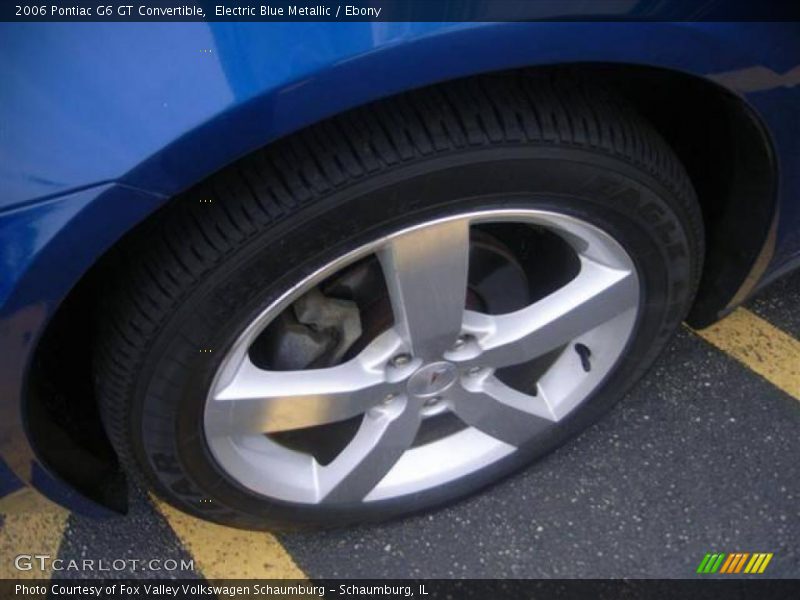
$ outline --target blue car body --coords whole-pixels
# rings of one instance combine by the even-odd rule
[[[769,140],[776,177],[774,216],[765,263],[752,274],[748,292],[800,263],[800,35],[795,23],[544,22],[524,23],[305,23],[49,23],[0,25],[0,283],[0,449],[5,466],[0,465],[1,494],[27,484],[74,511],[102,511],[45,464],[29,435],[26,405],[33,355],[57,308],[86,273],[123,235],[176,194],[251,151],[335,113],[410,89],[460,77],[509,69],[580,63],[622,64],[662,69],[703,79],[742,98],[759,120]]]

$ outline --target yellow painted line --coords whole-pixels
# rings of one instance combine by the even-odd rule
[[[746,309],[739,308],[724,319],[708,328],[694,332],[702,338],[739,361],[750,369],[795,398],[800,400],[800,342]]]
[[[188,552],[195,561],[195,565],[207,579],[308,579],[275,537],[270,533],[246,531],[207,522],[186,514],[153,497],[155,505],[168,522]]]
[[[34,492],[28,490],[21,493],[19,500],[15,502],[13,510],[9,509],[10,504],[3,504],[4,518],[0,534],[0,579],[49,579],[52,573],[49,569],[43,571],[39,569],[39,562],[33,563],[31,570],[18,570],[15,566],[15,558],[20,555],[47,555],[51,560],[57,558],[59,549],[69,513],[68,511],[46,500]],[[25,561],[21,563],[25,567]]]

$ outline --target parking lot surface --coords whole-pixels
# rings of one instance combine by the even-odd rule
[[[382,525],[318,533],[272,535],[234,530],[197,521],[146,497],[134,497],[130,515],[95,521],[49,506],[23,513],[6,513],[0,520],[0,577],[41,576],[37,571],[17,572],[10,559],[20,553],[49,553],[62,559],[119,558],[194,560],[194,570],[44,573],[58,577],[370,577],[481,577],[485,578],[590,577],[692,577],[706,552],[765,552],[775,554],[762,577],[800,577],[800,313],[800,274],[773,285],[714,328],[697,333],[683,327],[654,367],[607,418],[535,465],[474,497],[447,508]]]

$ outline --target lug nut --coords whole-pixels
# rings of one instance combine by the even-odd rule
[[[400,354],[396,356],[391,360],[392,366],[396,367],[400,367],[408,365],[412,359],[411,355],[407,354]]]
[[[429,398],[424,401],[424,406],[429,407],[435,406],[436,405],[441,401],[441,397],[439,396],[434,396],[436,397]]]
[[[482,367],[478,366],[473,366],[468,369],[467,373],[471,376],[475,376],[481,373],[482,371]]]
[[[381,403],[384,405],[390,404],[397,396],[397,395],[393,393],[388,393],[384,398]]]
[[[453,346],[453,349],[459,349],[466,345],[470,338],[470,336],[466,334],[461,334],[456,340]]]

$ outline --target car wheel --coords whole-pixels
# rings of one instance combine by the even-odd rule
[[[129,475],[181,509],[215,521],[247,528],[327,527],[383,519],[435,506],[474,492],[542,456],[602,416],[649,367],[687,311],[696,287],[703,253],[702,222],[690,182],[675,155],[643,119],[604,90],[571,80],[516,74],[460,81],[408,94],[338,116],[248,156],[174,200],[121,245],[116,276],[104,296],[95,364],[96,386],[106,429]]]

